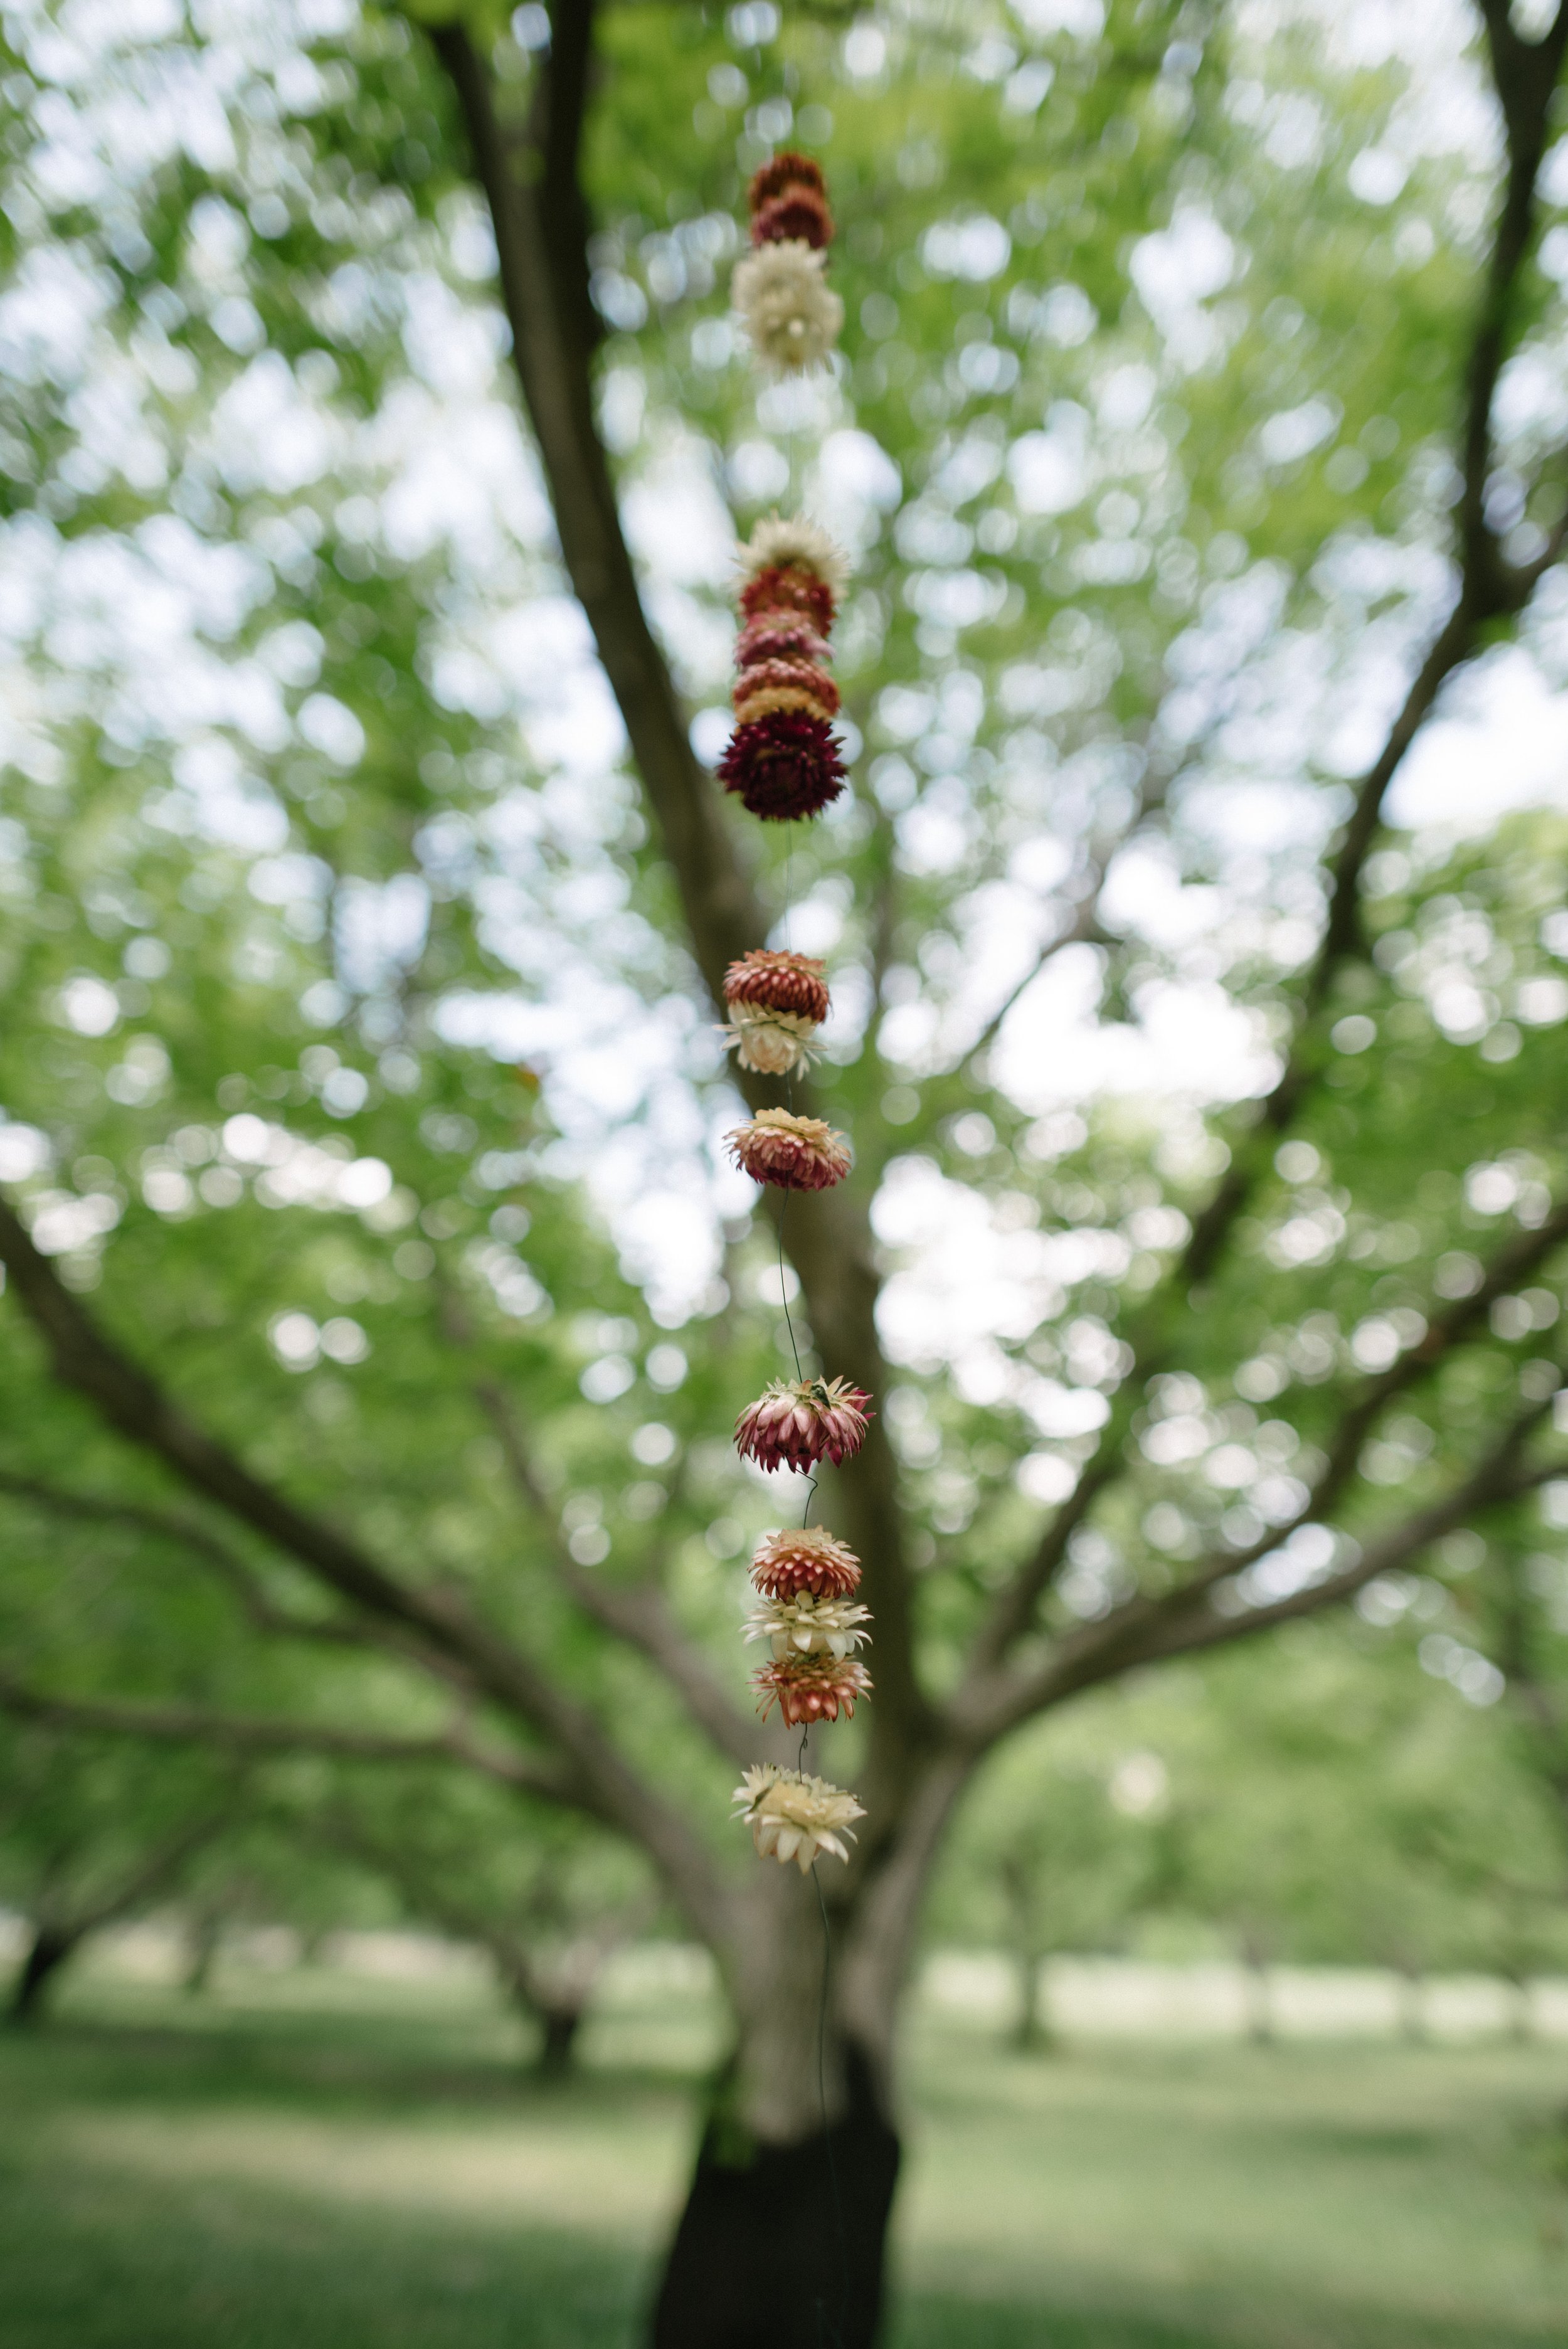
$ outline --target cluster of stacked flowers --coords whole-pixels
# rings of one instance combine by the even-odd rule
[[[846,774],[831,723],[840,708],[840,694],[825,665],[832,657],[828,641],[848,567],[828,534],[807,520],[784,521],[775,514],[758,525],[749,543],[741,548],[741,629],[735,656],[738,675],[731,698],[737,725],[718,770],[725,790],[738,794],[749,812],[767,822],[811,818],[841,794]]]
[[[779,374],[799,372],[828,358],[843,325],[843,303],[826,283],[826,249],[835,233],[820,167],[802,154],[784,150],[757,171],[748,189],[751,250],[737,265],[732,281],[732,300],[745,323],[758,362]]]
[[[840,707],[828,644],[848,567],[830,538],[812,523],[771,516],[743,548],[734,732],[719,771],[724,786],[760,820],[811,819],[841,792],[846,776],[831,725]],[[872,1681],[857,1652],[867,1641],[868,1609],[855,1599],[861,1567],[850,1547],[822,1527],[772,1531],[758,1546],[750,1571],[758,1603],[748,1621],[747,1640],[767,1642],[768,1659],[753,1677],[764,1719],[775,1709],[791,1729],[851,1718]],[[808,158],[785,152],[762,168],[750,184],[752,253],[737,267],[733,292],[760,359],[780,371],[798,370],[827,356],[842,325],[842,305],[824,283],[825,250],[833,233],[820,171]],[[786,951],[756,948],[730,966],[724,983],[727,1041],[747,1071],[781,1077],[810,1065],[817,1034],[831,1006],[820,961]],[[777,1380],[739,1415],[737,1449],[766,1472],[842,1464],[861,1450],[872,1414],[871,1397],[844,1378]],[[853,1796],[818,1777],[769,1764],[748,1770],[734,1798],[761,1855],[808,1872],[821,1851],[846,1860],[852,1821],[865,1815]],[[827,1190],[843,1180],[852,1163],[847,1138],[820,1119],[768,1107],[727,1137],[731,1157],[756,1181],[787,1192]]]

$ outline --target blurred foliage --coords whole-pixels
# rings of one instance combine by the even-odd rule
[[[796,491],[834,514],[858,555],[840,636],[857,790],[807,839],[747,844],[828,958],[839,1009],[824,1082],[857,1150],[887,1264],[895,1391],[882,1400],[903,1459],[934,1679],[954,1671],[961,1641],[1113,1407],[1135,1466],[1074,1538],[1057,1629],[1164,1586],[1219,1538],[1241,1546],[1289,1521],[1357,1380],[1404,1349],[1502,1233],[1539,1226],[1562,1178],[1568,826],[1555,814],[1511,816],[1485,837],[1401,834],[1373,861],[1370,958],[1340,980],[1322,1081],[1238,1243],[1175,1334],[1176,1367],[1112,1402],[1127,1330],[1236,1140],[1243,1113],[1187,1073],[1157,1093],[1078,1082],[1223,1011],[1233,1092],[1254,1094],[1322,910],[1317,853],[1439,601],[1450,450],[1491,158],[1462,119],[1449,137],[1420,73],[1319,39],[1309,15],[1115,0],[1078,11],[610,6],[590,129],[601,407],[652,609],[698,724],[719,706],[729,647],[726,533]],[[733,1102],[677,930],[671,894],[570,602],[509,379],[488,229],[465,171],[450,96],[403,15],[240,5],[166,27],[14,10],[4,59],[0,666],[9,687],[0,821],[0,1176],[104,1322],[263,1474],[341,1514],[408,1574],[469,1591],[719,1818],[723,1774],[639,1665],[586,1626],[551,1573],[552,1532],[511,1483],[476,1390],[500,1385],[579,1564],[665,1578],[738,1694],[738,1560],[778,1503],[734,1463],[737,1402],[777,1368],[770,1257],[713,1170]],[[41,1684],[355,1718],[417,1732],[442,1701],[395,1661],[267,1640],[177,1531],[86,1525],[13,1493],[0,1643]],[[1346,1950],[1375,1905],[1333,1859],[1350,1799],[1325,1807],[1323,1854],[1278,1843],[1267,1805],[1358,1785],[1369,1851],[1406,1849],[1384,1770],[1435,1699],[1369,1665],[1362,1730],[1335,1719],[1331,1663],[1279,1642],[1223,1674],[1195,1787],[1263,1751],[1254,1826],[1195,1791],[1190,1880],[1222,1912],[1210,1816],[1236,1855],[1255,1835],[1300,1871],[1280,1889],[1292,1946]],[[795,136],[822,152],[841,239],[833,252],[851,325],[830,383],[759,394],[725,305],[744,177],[773,142]],[[1342,1516],[1360,1539],[1448,1482],[1497,1409],[1557,1381],[1555,1275],[1498,1308],[1368,1445]],[[0,1352],[0,1466],[147,1506],[161,1481],[44,1378],[36,1339],[7,1302]],[[1471,1551],[1447,1549],[1384,1595],[1386,1626],[1417,1609],[1453,1681],[1489,1655]],[[1499,510],[1542,443],[1561,303],[1534,269]],[[1096,937],[1029,990],[1055,892],[1146,820]],[[946,1227],[990,1250],[967,1316],[922,1268]],[[1260,1562],[1242,1607],[1324,1570],[1335,1541],[1319,1528]],[[281,1561],[235,1534],[235,1554],[269,1604],[309,1614],[311,1593]],[[540,12],[494,19],[498,68],[526,98]],[[1553,584],[1526,627],[1527,657],[1549,685],[1568,658]],[[1409,1801],[1475,1808],[1432,1739]],[[1553,1574],[1536,1503],[1520,1505],[1499,1537]],[[1302,1706],[1329,1742],[1295,1776],[1282,1752]],[[1071,1930],[1111,1930],[1121,1895],[1112,1870]],[[1057,1785],[1049,1831],[1073,1847],[1082,1783]],[[1461,119],[1475,82],[1461,56],[1445,66]],[[1479,1746],[1502,1713],[1445,1716]],[[1057,1037],[1074,1027],[1071,1080],[1053,1084]]]

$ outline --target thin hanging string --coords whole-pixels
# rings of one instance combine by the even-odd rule
[[[825,2041],[830,1999],[831,1951],[830,1929],[817,1863],[814,1859],[810,1873],[818,1899],[822,1925],[824,1955],[819,2013],[818,2051],[819,2090],[823,2135],[841,2271],[841,2313],[847,2313],[850,2293],[850,2266],[847,2239],[826,2096]],[[817,2305],[820,2334],[825,2338],[825,2313],[820,2300]],[[831,2336],[833,2342],[842,2344],[841,2327],[835,2323]]]

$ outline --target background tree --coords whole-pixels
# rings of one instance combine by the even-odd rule
[[[0,1812],[0,1898],[26,1921],[27,1934],[9,1994],[12,2020],[26,2025],[36,2022],[62,1969],[93,1933],[170,1902],[201,1855],[236,1821],[243,1798],[233,1772],[196,1754],[175,1759],[100,1741],[4,1726],[3,1808]]]
[[[546,2079],[563,2079],[572,2070],[581,2028],[608,1961],[618,1948],[651,1925],[658,1902],[628,1853],[566,1816],[517,1817],[489,1787],[458,1782],[413,1788],[360,1775],[358,1785],[330,1799],[299,1832],[314,1835],[390,1887],[407,1918],[473,1944],[489,1957],[503,1992],[537,2035],[536,2069]]]
[[[5,1454],[19,1545],[8,1604],[7,1702],[39,1718],[218,1749],[438,1760],[582,1813],[640,1847],[720,1968],[737,2045],[655,2320],[662,2342],[869,2341],[897,2161],[894,2025],[928,1875],[966,1783],[1003,1738],[1087,1688],[1332,1607],[1551,1476],[1560,1358],[1545,1316],[1563,1238],[1561,826],[1524,820],[1470,849],[1389,834],[1411,745],[1519,658],[1552,678],[1563,517],[1551,119],[1568,23],[1522,32],[1498,0],[1372,62],[1302,19],[1221,18],[1190,4],[1016,12],[934,5],[861,18],[686,5],[320,15],[242,8],[211,31],[85,33],[17,14],[5,136],[8,745],[0,1149]],[[740,1688],[733,1558],[778,1504],[735,1469],[724,1431],[775,1366],[772,1251],[711,1148],[735,1108],[701,996],[789,909],[791,943],[828,954],[840,1018],[816,1099],[856,1138],[855,1179],[789,1224],[811,1357],[875,1392],[872,1441],[823,1506],[861,1557],[877,1630],[875,1704],[822,1754],[867,1809],[853,1864],[821,1877],[835,1961],[819,2089],[821,1932],[813,1888],[738,1853],[720,1823],[727,1775],[773,1753]],[[858,569],[838,643],[859,762],[854,801],[799,844],[742,834],[703,764],[723,690],[729,530],[794,487],[851,541]],[[844,233],[834,264],[854,328],[830,385],[759,402],[722,306],[743,173],[787,134],[823,148]],[[66,1621],[56,1572],[114,1552],[124,1576]],[[1431,72],[1464,96],[1459,143],[1434,126]]]

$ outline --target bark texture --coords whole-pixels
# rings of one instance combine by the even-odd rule
[[[677,2230],[654,2313],[651,2349],[873,2349],[882,2308],[886,2232],[900,2167],[899,2140],[882,2110],[869,2065],[851,2049],[841,2059],[845,2110],[825,2133],[789,2145],[768,2145],[716,2116],[704,2134],[689,2198]]]

